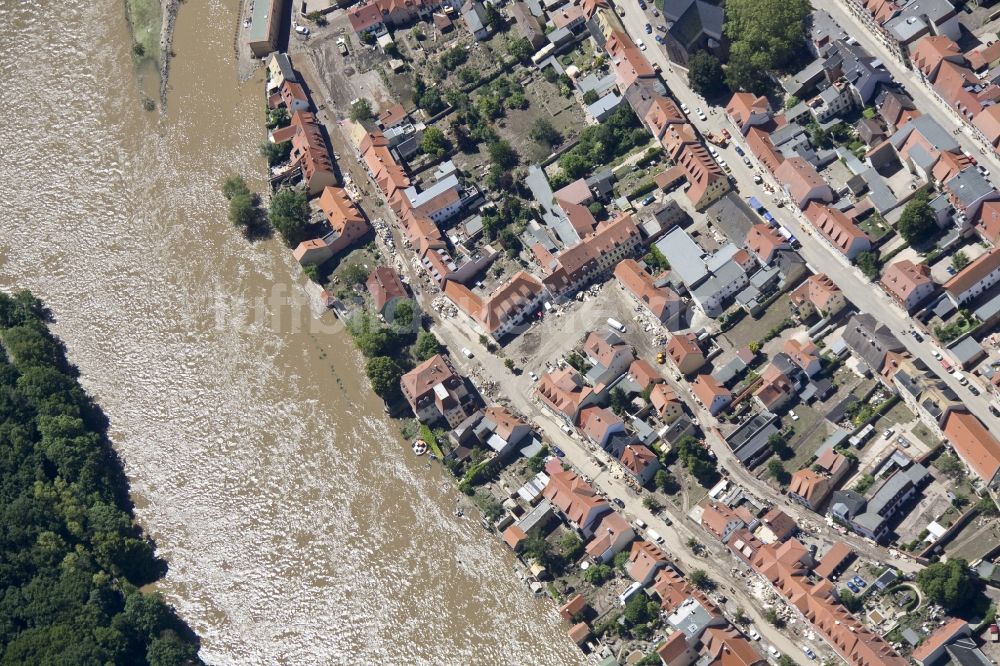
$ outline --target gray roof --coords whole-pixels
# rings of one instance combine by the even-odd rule
[[[987,322],[991,321],[1000,311],[1000,289],[994,288],[987,291],[985,296],[981,295],[977,300],[977,305],[975,306],[974,313],[980,320]]]
[[[968,168],[953,177],[945,183],[945,187],[958,199],[960,204],[964,207],[972,204],[995,192],[994,185],[976,169]]]
[[[866,502],[865,498],[854,491],[846,490],[840,490],[833,493],[831,497],[830,506],[832,512],[837,515],[851,519],[866,507]]]
[[[800,124],[792,122],[775,130],[770,134],[770,138],[773,144],[776,148],[780,148],[782,144],[787,142],[795,137],[806,133],[806,130]]]
[[[618,107],[622,101],[621,97],[615,93],[611,93],[606,95],[587,107],[588,113],[595,118],[600,119],[604,117]]]
[[[907,42],[922,31],[926,26],[928,21],[936,26],[942,19],[955,11],[954,5],[947,0],[912,0],[902,8],[898,15],[885,22],[885,27],[895,36],[898,41]]]
[[[868,168],[859,175],[864,179],[868,187],[868,196],[876,210],[883,214],[894,208],[899,204],[898,200],[881,175],[872,168]]]
[[[683,229],[675,228],[669,232],[656,243],[656,247],[664,254],[671,267],[671,271],[677,273],[686,285],[698,284],[707,277],[708,273],[703,257],[705,252]]]
[[[572,245],[580,240],[579,235],[566,218],[563,210],[554,200],[554,194],[543,170],[537,165],[531,165],[525,178],[525,182],[531,191],[534,199],[542,207],[542,218],[545,223],[559,238],[566,247]]]
[[[563,27],[552,31],[553,32],[548,33],[547,37],[550,43],[558,45],[566,42],[572,39],[574,35],[572,31],[567,27]]]
[[[277,65],[281,74],[284,79],[295,83],[298,80],[287,53],[273,52],[272,57]]]
[[[922,465],[914,464],[907,469],[898,471],[889,478],[875,493],[868,501],[867,513],[872,513],[887,518],[886,513],[890,512],[898,495],[911,486],[920,486],[929,475],[927,468]]]
[[[840,25],[833,18],[829,13],[824,10],[817,10],[812,13],[809,34],[810,39],[815,42],[824,40],[831,41],[839,39],[846,39],[847,35]]]
[[[751,466],[758,464],[766,457],[766,450],[768,446],[768,437],[780,431],[775,424],[777,415],[764,411],[750,418],[728,437],[726,441],[732,451],[742,464]]]
[[[589,73],[578,81],[578,87],[582,94],[591,91],[597,92],[600,95],[607,91],[615,88],[617,81],[617,75],[613,70],[608,75],[602,78],[598,78],[594,73]]]
[[[720,384],[727,385],[737,377],[742,372],[748,367],[739,356],[734,356],[731,360],[716,370],[712,375]]]
[[[890,139],[891,143],[898,149],[904,144],[911,132],[918,131],[936,151],[958,152],[960,147],[952,134],[940,126],[928,113],[912,119],[896,132]]]
[[[547,522],[554,514],[553,506],[548,498],[543,498],[533,509],[523,516],[515,525],[519,526],[526,534],[534,528]]]
[[[945,649],[950,658],[950,662],[962,666],[990,666],[993,662],[985,656],[976,643],[971,637],[966,636],[957,639],[945,647]]]
[[[673,444],[677,440],[683,435],[688,434],[692,434],[697,430],[690,418],[685,415],[681,415],[678,419],[673,422],[663,433],[663,439],[669,443]]]
[[[881,324],[870,314],[865,313],[855,315],[849,320],[843,334],[844,341],[853,352],[862,358],[874,372],[878,372],[882,367],[886,355],[889,351],[898,352],[902,351],[906,348],[893,335],[888,328]]]
[[[712,622],[713,618],[699,602],[690,596],[667,618],[669,623],[676,629],[682,632],[690,639],[697,639]]]
[[[962,365],[969,363],[984,354],[984,349],[972,336],[964,338],[958,342],[948,347],[948,349]]]
[[[471,0],[462,8],[462,15],[471,33],[476,33],[485,29],[485,23],[486,13],[482,3],[477,0]]]

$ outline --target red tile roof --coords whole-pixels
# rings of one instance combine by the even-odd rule
[[[995,478],[1000,468],[1000,443],[974,414],[963,411],[953,411],[947,416],[943,430],[945,435],[961,458],[973,469],[980,478],[989,483]]]

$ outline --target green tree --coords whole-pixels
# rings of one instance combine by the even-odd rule
[[[632,596],[626,604],[624,612],[624,617],[627,624],[632,627],[649,622],[657,617],[659,613],[659,604],[652,601],[644,594],[640,592]]]
[[[272,167],[285,162],[288,160],[291,152],[291,143],[288,141],[276,144],[271,142],[265,142],[261,144],[260,149],[261,155],[267,159],[268,165]]]
[[[662,503],[652,494],[646,494],[643,498],[643,506],[655,514],[664,508]]]
[[[623,550],[615,555],[613,559],[613,564],[614,568],[620,571],[625,571],[630,559],[630,556],[628,551]]]
[[[384,356],[376,356],[368,360],[366,366],[366,374],[370,381],[374,392],[385,400],[397,397],[400,392],[399,382],[403,374],[403,370],[394,359]]]
[[[574,562],[582,556],[584,551],[584,544],[575,533],[568,531],[559,539],[558,545],[559,549],[559,553],[566,561]]]
[[[925,190],[921,190],[906,205],[896,225],[897,231],[910,244],[925,242],[936,230],[936,223],[933,212],[929,204],[929,196]]]
[[[421,142],[421,148],[425,153],[438,159],[442,159],[450,148],[450,143],[442,130],[432,125],[425,130]]]
[[[855,256],[854,262],[867,278],[874,279],[879,275],[879,261],[875,252],[869,251],[864,251]]]
[[[583,579],[592,585],[599,586],[614,577],[614,572],[612,568],[605,564],[597,564],[589,567],[583,574]]]
[[[521,37],[516,37],[507,41],[507,52],[522,64],[530,63],[531,58],[534,53],[534,49],[528,39]]]
[[[688,579],[690,583],[699,589],[706,590],[712,588],[712,582],[705,571],[701,569],[695,569],[688,574]]]
[[[512,358],[506,358],[504,361],[504,366],[509,370],[513,371],[515,364]]]
[[[789,479],[789,474],[780,460],[776,458],[771,458],[768,463],[767,468],[770,475],[782,485],[786,485]]]
[[[970,264],[970,259],[964,251],[959,250],[952,256],[950,264],[955,271],[960,271]]]
[[[921,591],[932,601],[938,604],[948,611],[972,607],[974,602],[980,593],[978,582],[969,569],[968,564],[963,558],[950,559],[947,563],[939,562],[929,565],[917,574],[917,583]]]
[[[304,191],[295,189],[283,188],[272,197],[268,215],[270,223],[278,232],[289,247],[295,246],[305,238],[310,212],[307,196]]]
[[[783,620],[779,617],[776,611],[772,608],[768,608],[763,612],[764,617],[769,623],[778,628],[782,628],[785,624]]]
[[[229,221],[235,226],[241,228],[247,228],[255,225],[258,218],[258,210],[252,195],[242,193],[233,196],[229,201],[229,209],[228,213]]]
[[[778,660],[778,666],[795,666],[796,662],[791,658],[784,654],[782,654]]]
[[[534,122],[529,132],[530,138],[541,143],[547,144],[550,148],[562,142],[562,137],[548,118],[541,117]]]
[[[231,200],[234,196],[242,194],[249,195],[251,193],[244,179],[241,175],[235,174],[227,177],[224,181],[221,188],[223,194],[227,200]]]
[[[518,161],[517,154],[507,141],[501,139],[490,143],[488,148],[490,159],[492,163],[505,169],[510,169],[517,165]]]
[[[610,392],[609,397],[610,407],[615,414],[620,415],[624,414],[628,405],[628,400],[624,391],[620,387],[616,387]]]
[[[710,97],[718,94],[724,90],[725,84],[725,76],[722,65],[718,58],[707,51],[699,50],[690,56],[689,61],[688,79],[690,87],[699,94],[706,97]]]
[[[863,607],[862,599],[848,590],[841,590],[839,593],[841,604],[848,610],[853,613],[857,613]]]
[[[392,312],[392,323],[399,328],[405,328],[410,326],[414,320],[415,309],[412,301],[408,299],[401,299],[394,306]]]
[[[807,0],[727,0],[726,8],[725,34],[731,41],[729,65],[743,67],[751,67],[759,72],[765,73],[782,68],[792,63],[803,44],[806,17],[813,10]]]
[[[600,98],[599,94],[594,90],[592,89],[587,91],[583,95],[583,100],[584,104],[590,105],[596,103]]]
[[[373,118],[373,112],[370,101],[364,98],[359,98],[352,103],[350,109],[350,117],[353,122],[361,122],[369,120]]]
[[[414,346],[414,353],[419,360],[423,361],[443,352],[444,348],[433,333],[429,331],[422,331],[418,336],[417,340]]]
[[[271,110],[268,114],[266,125],[268,129],[274,129],[288,126],[290,123],[290,116],[286,107],[278,107],[278,108]]]
[[[352,285],[361,284],[367,281],[369,273],[364,266],[359,263],[352,263],[343,268],[339,273],[339,277],[345,284]]]
[[[664,469],[658,469],[654,477],[654,482],[656,487],[663,492],[670,495],[674,494],[680,490],[680,487],[673,475]]]

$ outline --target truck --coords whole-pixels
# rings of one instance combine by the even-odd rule
[[[608,326],[617,331],[621,333],[626,333],[626,327],[622,323],[617,320],[612,318],[608,318],[606,322]]]
[[[337,46],[342,56],[347,56],[349,53],[346,42],[345,38],[341,35],[336,41]]]
[[[719,133],[713,132],[715,131],[710,131],[707,135],[708,141],[720,147],[724,148],[728,145],[728,141],[725,136]]]

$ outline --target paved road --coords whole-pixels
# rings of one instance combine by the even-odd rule
[[[920,344],[909,333],[913,320],[880,288],[869,281],[840,254],[811,232],[811,226],[796,212],[769,204],[772,214],[795,234],[802,244],[800,252],[814,271],[827,273],[861,312],[874,313],[900,340],[913,356],[920,358],[955,390],[964,404],[994,432],[1000,432],[1000,420],[988,411],[989,398],[987,394],[974,396],[953,377],[945,372],[931,352],[936,347],[928,335]],[[644,53],[650,61],[660,65],[665,80],[672,93],[692,110],[689,119],[702,133],[727,127],[745,151],[749,154],[745,143],[728,121],[723,108],[712,108],[688,87],[685,72],[673,68],[663,49],[643,29],[648,21],[655,27],[662,19],[646,15],[633,0],[626,0],[618,6],[625,7],[624,25],[633,39],[640,38],[649,45]],[[914,81],[915,75],[898,64],[867,30],[837,2],[824,6],[871,54],[881,56],[890,71],[912,94],[917,105],[924,113],[930,113],[944,128],[955,128],[959,124],[920,83]],[[768,171],[746,166],[731,145],[719,151],[732,169],[740,194],[745,197],[753,195],[766,204],[774,201],[774,195],[752,181],[754,174],[760,174],[776,193],[781,190]],[[962,146],[974,154],[978,152],[978,145],[966,135],[960,135]],[[990,154],[990,167],[1000,173],[1000,161]],[[699,108],[708,112],[707,121],[701,121],[694,111]]]

